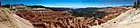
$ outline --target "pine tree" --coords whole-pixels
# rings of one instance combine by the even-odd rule
[[[136,8],[140,7],[140,1],[138,0],[134,3],[134,6],[132,7]]]
[[[140,1],[138,0],[137,1],[137,7],[139,7],[140,3]]]
[[[136,2],[134,2],[133,8],[136,8]]]

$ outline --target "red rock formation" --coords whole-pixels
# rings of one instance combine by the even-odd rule
[[[97,23],[98,21],[98,24],[104,23],[111,19],[115,18],[116,17],[122,13],[120,12],[124,12],[128,10],[129,9],[121,8],[109,8],[104,11],[108,14],[101,19],[97,18],[87,19],[88,18],[82,19],[76,19],[72,16],[71,15],[69,12],[70,11],[54,11],[49,9],[43,10],[20,10],[16,11],[16,14],[23,18],[28,20],[37,28],[89,28],[89,26],[97,25]],[[97,22],[94,21],[96,20]]]
[[[29,20],[36,28],[88,28],[88,24],[90,26],[96,25],[96,23],[94,21],[97,19],[73,19],[75,18],[71,16],[68,11],[54,11],[47,9],[49,10],[42,10],[44,11],[40,10],[19,10],[15,13],[18,15],[24,18],[25,19]]]

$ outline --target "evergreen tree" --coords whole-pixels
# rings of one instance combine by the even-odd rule
[[[136,2],[134,2],[133,8],[136,8]]]
[[[134,6],[132,7],[137,8],[140,6],[140,1],[138,0],[134,3]]]

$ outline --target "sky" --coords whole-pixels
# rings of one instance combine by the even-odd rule
[[[19,4],[32,5],[41,5],[49,7],[100,7],[113,6],[118,6],[127,5],[131,5],[136,1],[134,0],[2,0],[2,4]]]

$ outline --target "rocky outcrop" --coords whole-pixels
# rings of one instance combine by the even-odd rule
[[[127,27],[131,28],[134,28],[133,26],[136,26],[139,25],[140,21],[140,10],[138,9],[131,9],[126,12],[120,15],[114,19],[109,21],[104,24],[103,25],[104,28],[129,28]],[[132,26],[132,24],[136,24],[138,25],[134,25]],[[138,27],[134,27],[136,28],[140,28]]]
[[[22,18],[18,16],[12,12],[8,9],[6,9],[0,8],[0,27],[3,28],[35,28],[33,26],[29,21]]]

